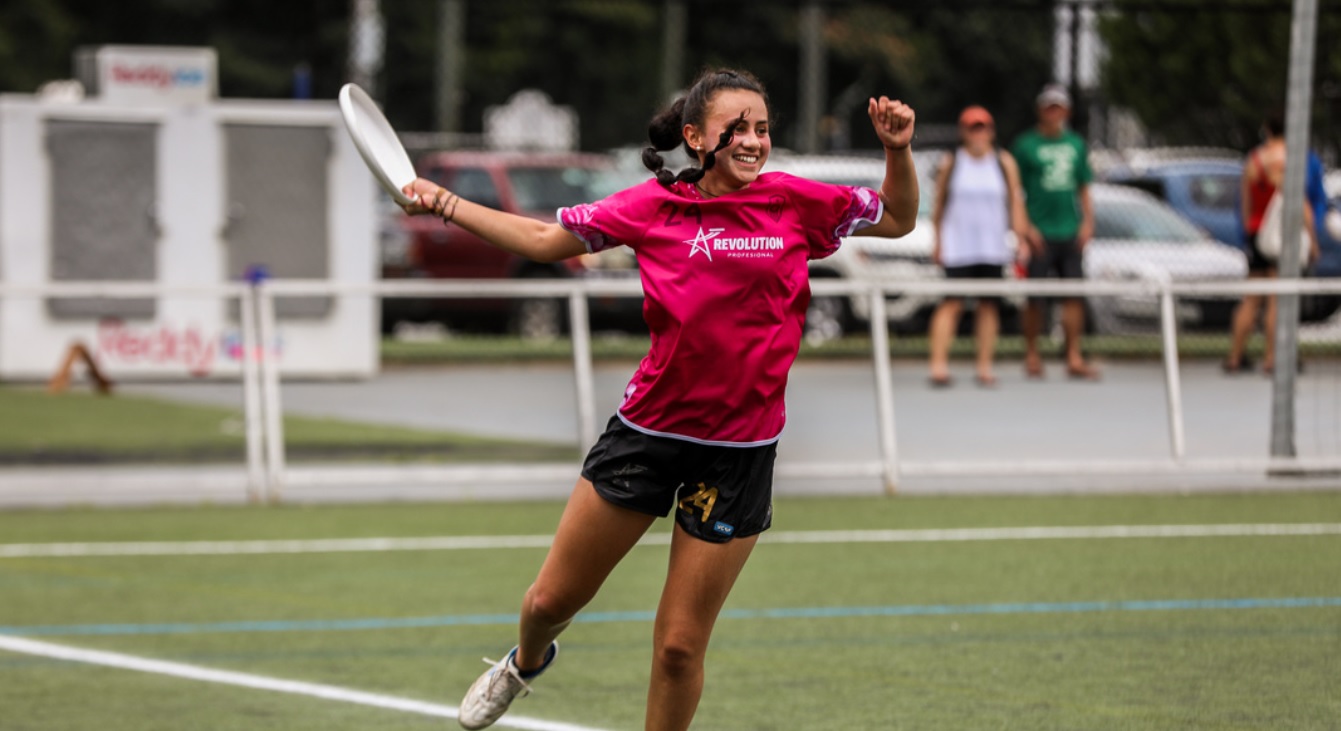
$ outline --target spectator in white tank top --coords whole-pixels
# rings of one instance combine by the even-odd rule
[[[937,171],[933,212],[935,239],[933,261],[944,268],[947,279],[1002,279],[1006,267],[1014,257],[1007,234],[1012,230],[1021,237],[1027,225],[1018,168],[1010,153],[995,148],[994,123],[990,113],[981,106],[971,106],[962,111],[959,121],[960,147],[945,156]],[[930,322],[930,383],[934,388],[952,385],[948,362],[950,349],[963,309],[964,297],[946,297],[937,308]],[[976,359],[975,380],[981,386],[994,387],[993,359],[1000,321],[1000,299],[995,297],[978,297],[975,320]]]

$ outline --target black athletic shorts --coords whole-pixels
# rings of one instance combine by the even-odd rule
[[[771,526],[771,496],[776,443],[749,447],[706,445],[679,439],[649,435],[630,428],[615,415],[588,454],[581,473],[607,502],[639,512],[662,517],[675,510],[677,524],[692,536],[712,543],[759,534]]]
[[[1083,253],[1074,239],[1045,240],[1042,253],[1034,252],[1028,263],[1027,274],[1028,279],[1045,279],[1049,278],[1068,279],[1083,279]],[[1031,297],[1030,301],[1050,301],[1058,298],[1048,297]]]
[[[949,280],[980,279],[988,279],[997,280],[1004,279],[1005,269],[1003,265],[987,264],[973,264],[960,266],[944,266],[945,278]],[[982,301],[1000,303],[1001,297],[992,296],[976,298]],[[947,297],[946,299],[959,299]]]
[[[1258,233],[1245,234],[1248,244],[1246,253],[1248,258],[1248,268],[1251,273],[1262,274],[1268,274],[1276,271],[1278,264],[1262,254],[1258,246]]]

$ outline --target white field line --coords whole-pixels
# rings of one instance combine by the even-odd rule
[[[553,539],[548,535],[470,536],[293,540],[192,541],[188,542],[109,542],[0,544],[0,558],[132,556],[174,556],[461,550],[547,548]],[[1053,527],[1019,527],[901,530],[779,531],[764,533],[760,542],[766,545],[807,544],[956,542],[1058,539],[1082,540],[1091,539],[1303,536],[1341,535],[1341,523],[1287,523],[1277,524],[1139,525]],[[645,536],[642,545],[668,545],[668,533]]]
[[[0,635],[0,650],[48,658],[144,672],[213,683],[306,696],[416,714],[454,719],[459,716],[456,707],[320,684],[221,670],[118,653],[85,649],[9,636]],[[512,715],[507,715],[497,722],[496,726],[527,731],[602,731],[595,728]]]

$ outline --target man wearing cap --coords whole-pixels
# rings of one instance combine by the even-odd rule
[[[1064,86],[1049,83],[1037,97],[1038,125],[1018,137],[1011,150],[1018,163],[1030,226],[1026,238],[1030,251],[1028,278],[1079,279],[1083,277],[1082,254],[1093,233],[1094,217],[1088,185],[1092,177],[1084,139],[1067,127],[1072,103]],[[1069,297],[1062,300],[1061,319],[1066,340],[1066,369],[1069,377],[1092,380],[1098,379],[1098,371],[1084,359],[1079,345],[1085,317],[1083,298]],[[1042,328],[1045,300],[1031,297],[1021,322],[1026,344],[1025,368],[1028,376],[1038,378],[1045,376],[1037,342]]]

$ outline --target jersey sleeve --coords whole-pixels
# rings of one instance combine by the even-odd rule
[[[588,251],[594,253],[624,245],[636,248],[651,220],[653,212],[658,200],[648,186],[659,186],[653,180],[611,195],[599,201],[561,208],[557,212],[557,220],[561,227],[573,234],[583,241]]]
[[[829,184],[789,176],[788,185],[806,235],[811,259],[825,258],[839,249],[842,239],[879,222],[883,214],[883,203],[875,190],[867,187]]]

